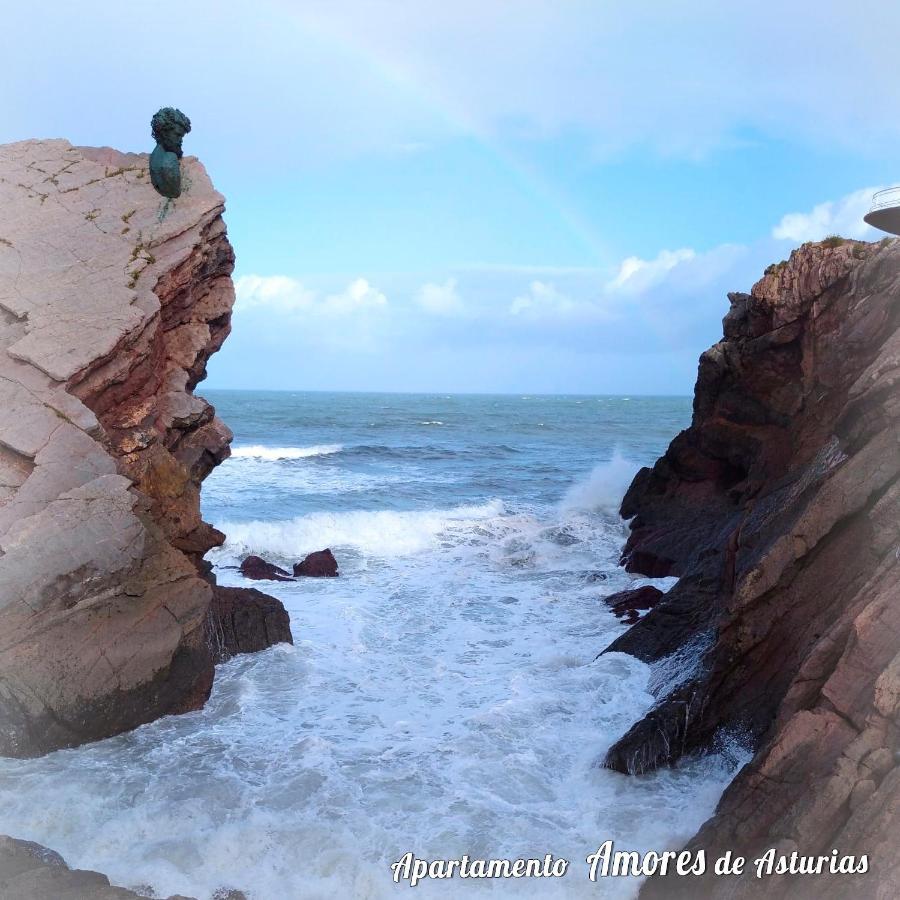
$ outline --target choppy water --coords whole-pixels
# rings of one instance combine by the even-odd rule
[[[572,862],[562,880],[442,881],[419,884],[415,896],[630,897],[639,885],[628,878],[589,883],[584,858],[610,837],[619,849],[659,850],[680,845],[708,816],[742,756],[711,756],[638,780],[597,768],[606,748],[652,703],[649,667],[624,656],[595,657],[622,629],[600,598],[635,582],[616,565],[625,533],[615,508],[635,468],[656,458],[691,413],[688,398],[483,397],[210,392],[210,398],[235,431],[234,454],[205,484],[204,515],[229,536],[226,546],[210,555],[224,584],[243,583],[233,566],[249,551],[286,565],[329,545],[341,565],[342,578],[260,585],[286,603],[297,643],[221,666],[211,700],[202,712],[165,719],[109,741],[31,761],[0,761],[0,831],[45,842],[79,866],[101,869],[116,883],[208,898],[220,886],[242,887],[255,900],[392,897],[411,888],[390,882],[389,864],[411,850],[420,858],[563,856]]]

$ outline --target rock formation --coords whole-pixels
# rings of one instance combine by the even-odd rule
[[[115,734],[166,714],[196,709],[204,703],[212,685],[214,656],[207,629],[214,586],[202,557],[224,537],[200,519],[200,482],[229,452],[230,431],[192,390],[204,376],[208,357],[219,348],[230,330],[233,255],[222,220],[223,202],[196,158],[182,160],[188,190],[175,202],[162,200],[149,184],[147,157],[49,140],[0,146],[0,754],[31,755]]]
[[[215,662],[224,661],[237,654],[257,652],[279,643],[293,643],[288,613],[279,601],[253,588],[245,588],[216,586],[214,599],[211,605],[209,632]]]
[[[691,844],[715,855],[728,849],[752,859],[773,846],[787,855],[868,854],[870,870],[865,876],[652,878],[644,885],[642,897],[900,897],[900,759],[900,329],[900,242],[865,243],[832,239],[796,249],[788,261],[769,268],[749,294],[732,294],[722,340],[701,356],[691,427],[677,436],[654,468],[640,471],[623,500],[622,515],[634,519],[623,559],[628,570],[648,575],[677,575],[680,579],[655,608],[609,647],[652,662],[681,651],[700,660],[696,669],[608,751],[606,765],[622,772],[639,773],[709,747],[730,732],[751,743],[756,754],[725,793],[715,814]]]
[[[264,580],[287,581],[293,580],[292,576],[285,570],[271,563],[256,555],[248,555],[241,563],[239,569],[242,576],[252,580]]]
[[[301,562],[293,564],[293,574],[257,555],[250,555],[244,558],[239,566],[239,570],[242,576],[251,580],[291,581],[299,577],[337,577],[339,573],[337,561],[330,548],[308,554]]]
[[[70,869],[60,855],[38,844],[0,836],[0,897],[4,900],[149,900],[145,895],[110,885],[108,878],[100,873],[86,870]]]
[[[603,598],[605,602],[615,615],[630,625],[638,621],[642,612],[648,611],[658,605],[665,593],[653,586],[648,585],[637,588],[621,591]]]
[[[111,885],[107,877],[99,872],[70,868],[62,856],[52,850],[34,842],[18,840],[0,834],[0,900],[150,900],[159,896],[150,888],[137,888],[139,892]],[[247,900],[247,894],[237,889],[221,887],[212,895],[212,900]],[[195,900],[182,895],[173,895],[167,900]]]
[[[300,563],[293,564],[293,574],[299,577],[337,577],[339,574],[337,561],[330,548],[308,554]]]

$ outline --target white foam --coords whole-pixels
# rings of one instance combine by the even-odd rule
[[[389,864],[411,850],[421,858],[564,856],[572,863],[563,880],[421,883],[414,894],[430,900],[476,897],[554,900],[594,900],[599,887],[586,879],[584,857],[609,838],[622,850],[679,848],[711,813],[736,764],[714,754],[636,779],[597,767],[606,750],[653,702],[650,667],[617,653],[594,658],[623,629],[598,595],[626,577],[617,566],[623,525],[600,511],[617,504],[633,466],[615,458],[573,489],[557,508],[515,506],[497,500],[442,509],[320,512],[276,522],[216,520],[228,542],[209,557],[221,566],[251,551],[288,561],[330,545],[341,563],[342,577],[266,585],[289,609],[296,645],[235,658],[218,669],[212,696],[203,711],[159,720],[123,736],[35,760],[0,760],[0,832],[39,841],[61,852],[71,865],[106,872],[117,885],[151,885],[159,897],[179,893],[207,899],[220,887],[242,888],[255,900],[350,898],[389,900],[404,890],[391,883]],[[275,470],[293,489],[295,472],[319,467],[244,463],[234,474]],[[617,877],[599,890],[609,900],[635,897],[639,884]],[[218,568],[220,584],[246,584],[234,569]],[[583,577],[602,569],[604,588]],[[674,677],[680,664],[673,658],[662,675]]]
[[[498,499],[481,505],[412,512],[319,513],[282,523],[222,523],[233,550],[238,542],[291,557],[332,544],[345,576],[271,585],[290,611],[296,646],[236,658],[218,669],[212,697],[203,711],[162,719],[127,735],[37,760],[0,760],[0,830],[53,846],[74,866],[104,871],[119,885],[151,884],[159,897],[179,893],[208,899],[219,886],[241,888],[256,900],[346,897],[387,900],[398,895],[388,866],[410,849],[421,858],[564,856],[571,861],[570,873],[561,881],[432,882],[417,886],[416,896],[438,900],[461,897],[593,900],[598,888],[585,877],[584,857],[610,838],[623,850],[678,848],[711,812],[734,767],[714,755],[640,778],[628,779],[597,766],[606,749],[655,701],[647,689],[651,669],[621,654],[594,657],[622,628],[581,575],[582,559],[616,577],[619,541],[605,518],[580,514],[570,522],[507,509]],[[634,898],[639,884],[621,877],[603,886],[604,898]],[[345,570],[339,547],[355,547],[355,565]],[[220,583],[241,584],[237,571],[219,569]],[[581,542],[569,545],[554,540],[561,527]],[[526,573],[514,561],[527,555]]]
[[[231,453],[232,458],[254,458],[275,461],[301,459],[338,453],[344,449],[342,444],[324,444],[305,447],[270,447],[262,445],[252,445],[233,447]]]
[[[615,514],[627,489],[639,468],[637,464],[627,459],[616,449],[611,459],[594,467],[588,477],[572,485],[565,494],[560,504],[560,508],[563,512],[584,511],[600,511]]]
[[[283,521],[218,522],[216,526],[228,536],[223,552],[238,555],[250,552],[292,558],[326,546],[333,548],[352,548],[363,553],[384,558],[392,558],[416,553],[436,546],[440,536],[473,523],[500,515],[503,511],[503,501],[493,500],[481,505],[466,505],[444,510],[408,511],[379,511],[319,512]]]
[[[715,631],[710,629],[695,636],[679,649],[653,664],[651,677],[648,683],[648,691],[661,700],[679,687],[702,673],[705,655],[715,641]]]

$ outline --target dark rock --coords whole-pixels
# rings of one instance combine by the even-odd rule
[[[614,743],[607,753],[604,762],[604,767],[629,775],[639,775],[673,763],[682,755],[686,738],[690,732],[693,719],[701,707],[696,684],[682,687],[633,726],[624,736]]]
[[[742,337],[746,335],[748,322],[748,307],[751,296],[745,293],[733,292],[727,295],[731,305],[729,312],[723,319],[723,333],[726,339]]]
[[[653,663],[676,652],[695,636],[711,627],[709,620],[709,608],[716,598],[703,581],[694,577],[685,577],[661,597],[651,611],[634,623],[630,629],[618,637],[602,652],[620,652],[629,654],[647,663]]]
[[[294,565],[293,570],[295,576],[318,577],[335,577],[339,575],[337,561],[329,548],[311,553],[301,562]]]
[[[217,585],[213,587],[214,592],[208,619],[208,639],[216,662],[222,662],[237,654],[257,652],[279,643],[293,643],[289,615],[280,601],[253,588],[222,587]]]
[[[725,746],[734,734],[755,754],[724,793],[714,816],[688,846],[714,857],[726,849],[749,860],[776,846],[793,847],[804,856],[843,854],[869,857],[868,874],[758,880],[752,871],[744,877],[649,878],[641,887],[642,900],[705,897],[731,900],[900,896],[896,835],[900,829],[900,710],[896,636],[900,630],[900,451],[900,245],[827,240],[804,245],[766,273],[747,295],[732,295],[723,338],[700,358],[691,427],[678,435],[653,467],[640,471],[623,499],[622,515],[633,520],[624,558],[630,570],[653,576],[667,569],[681,578],[659,603],[607,649],[632,653],[649,663],[680,652],[696,666],[689,685],[675,689],[610,748],[604,764],[620,772],[638,773],[674,763],[684,754]]]
[[[240,572],[246,578],[254,580],[263,580],[286,581],[292,580],[290,573],[256,555],[249,555],[242,562],[240,566]]]
[[[626,571],[645,575],[652,578],[664,578],[675,574],[675,562],[661,555],[643,550],[630,550],[626,548],[622,561]]]
[[[638,588],[622,591],[603,598],[605,603],[609,606],[615,615],[630,624],[634,624],[640,617],[639,612],[653,609],[664,595],[662,591],[652,586],[644,586]]]

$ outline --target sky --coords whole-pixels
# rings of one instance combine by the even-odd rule
[[[625,3],[602,0],[274,0],[121,4],[53,1],[9,6],[0,35],[0,143],[42,136],[150,152],[149,118],[160,105],[177,105],[193,120],[184,151],[199,156],[227,201],[226,222],[237,255],[234,333],[210,363],[208,387],[261,389],[664,394],[690,394],[700,353],[719,338],[729,290],[747,291],[769,263],[785,259],[798,244],[835,233],[869,240],[881,236],[861,223],[873,190],[900,182],[900,66],[896,51],[900,5],[872,0],[737,4],[696,0]]]

